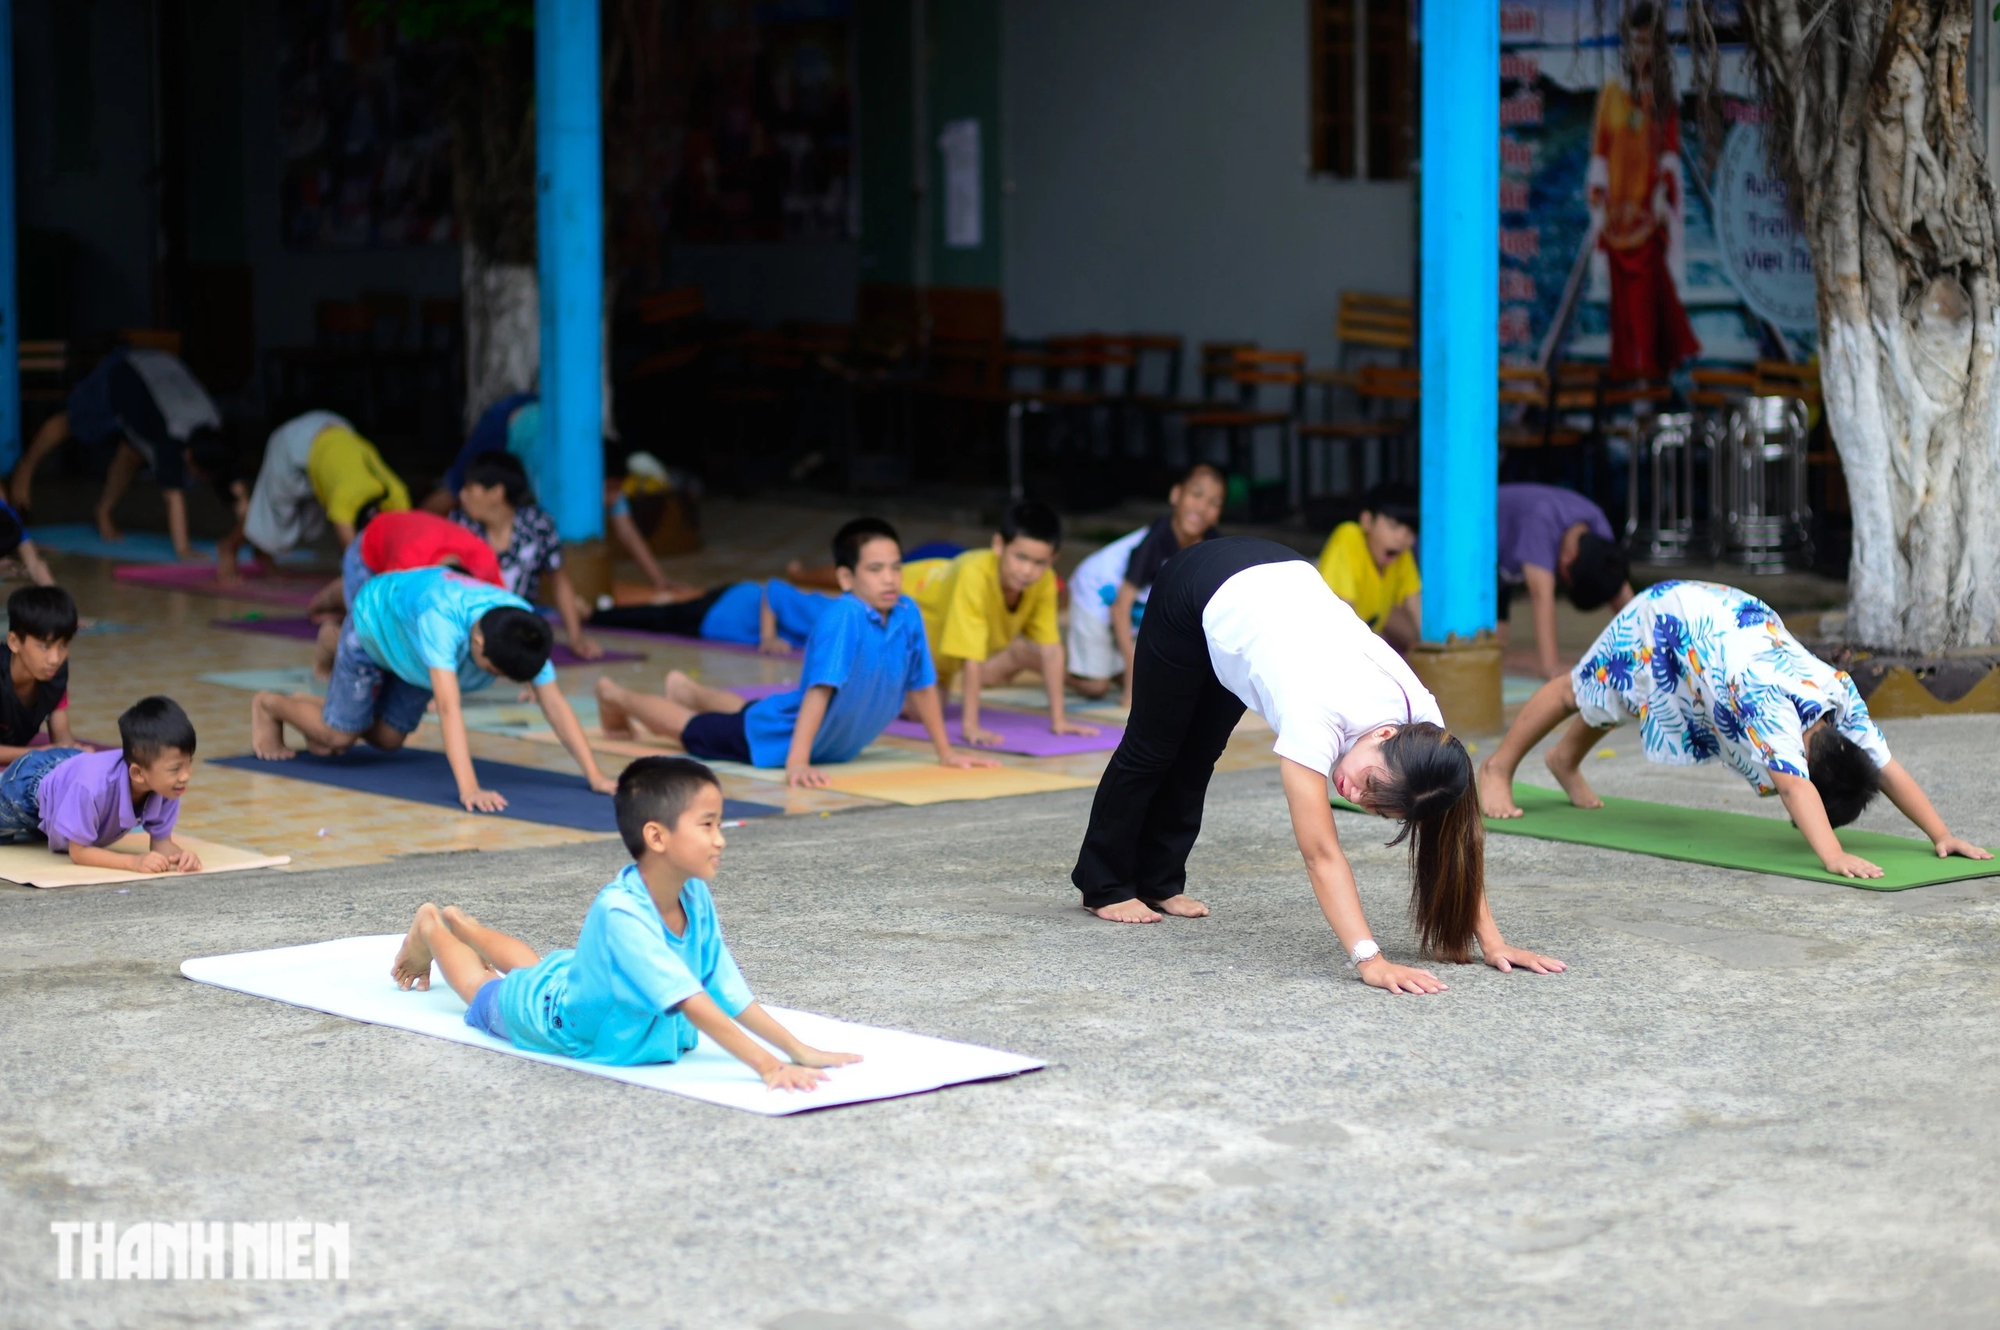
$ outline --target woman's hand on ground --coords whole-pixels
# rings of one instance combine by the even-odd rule
[[[786,778],[788,786],[796,788],[821,788],[830,784],[829,778],[823,773],[806,764],[794,765],[788,763],[786,767]]]
[[[460,802],[468,811],[479,812],[498,812],[507,808],[507,800],[499,793],[482,789],[476,789],[468,793],[461,791]]]
[[[1881,878],[1885,871],[1872,862],[1851,853],[1843,853],[1823,863],[1826,871],[1844,877],[1863,879]]]
[[[1088,736],[1096,736],[1099,732],[1096,727],[1081,724],[1066,719],[1061,721],[1052,721],[1050,728],[1052,733],[1059,735]]]
[[[1563,972],[1567,967],[1563,961],[1521,948],[1501,944],[1491,949],[1482,948],[1482,954],[1486,964],[1504,973],[1520,968],[1543,974]]]
[[[1445,991],[1448,987],[1428,971],[1394,964],[1377,954],[1357,967],[1360,978],[1367,984],[1393,993],[1432,994]]]
[[[1976,860],[1987,860],[1993,857],[1990,851],[1957,837],[1948,836],[1934,844],[1937,857],[1944,858],[1956,855]]]

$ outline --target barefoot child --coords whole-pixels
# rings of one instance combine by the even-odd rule
[[[465,1024],[531,1050],[620,1066],[678,1062],[705,1035],[756,1071],[771,1089],[811,1090],[827,1078],[819,1069],[858,1062],[860,1055],[816,1050],[798,1040],[756,1003],[723,939],[709,888],[724,849],[722,794],[713,772],[689,759],[662,756],[635,760],[620,777],[614,801],[620,834],[635,861],[600,891],[587,913],[575,948],[540,956],[520,940],[486,927],[455,908],[421,905],[390,973],[403,989],[428,990],[433,960],[467,1006]],[[772,1056],[751,1034],[782,1050],[789,1062]]]
[[[1633,598],[1626,559],[1602,510],[1588,498],[1561,487],[1528,483],[1498,485],[1496,523],[1499,582],[1498,607],[1499,636],[1503,646],[1507,643],[1509,608],[1514,590],[1524,586],[1530,598],[1538,672],[1546,679],[1561,675],[1555,600],[1559,587],[1579,610],[1589,611],[1607,605],[1616,613]]]
[[[691,637],[757,647],[762,654],[784,656],[804,646],[814,625],[838,597],[801,589],[785,580],[774,578],[767,582],[745,581],[709,588],[674,583],[654,592],[648,602],[598,610],[589,620],[592,626]]]
[[[915,561],[906,568],[911,596],[920,610],[940,682],[948,689],[952,677],[963,670],[962,733],[968,744],[997,745],[1002,737],[978,726],[982,687],[1006,685],[1020,670],[1038,670],[1044,680],[1050,713],[1050,729],[1055,734],[1093,735],[1096,728],[1067,721],[1064,708],[1065,654],[1057,625],[1057,587],[1052,565],[1061,541],[1061,519],[1045,504],[1029,501],[1010,506],[989,549],[969,550],[951,559]]]
[[[550,580],[552,600],[563,621],[570,649],[583,659],[597,659],[603,650],[583,633],[583,608],[562,563],[562,542],[553,520],[539,507],[522,461],[510,453],[492,453],[476,458],[468,468],[450,520],[472,534],[482,537],[497,557],[503,587],[524,599],[534,601],[544,574]]]
[[[218,543],[217,581],[232,585],[238,578],[237,555],[246,540],[263,563],[269,564],[294,547],[317,540],[330,524],[343,549],[354,540],[357,522],[364,510],[405,511],[411,507],[409,492],[371,442],[359,435],[347,420],[331,412],[313,410],[286,422],[271,433],[256,480],[239,512],[235,528]]]
[[[68,652],[78,627],[77,607],[68,592],[59,587],[22,587],[11,594],[7,603],[8,623],[5,649],[0,651],[0,668],[5,670],[7,687],[0,687],[0,763],[10,763],[30,751],[29,745],[46,724],[52,747],[75,750],[67,712]]]
[[[320,623],[314,666],[316,677],[329,678],[343,621],[359,590],[371,577],[381,574],[435,566],[455,567],[472,578],[496,586],[504,586],[497,556],[481,536],[431,512],[412,510],[376,514],[364,523],[342,556],[340,577],[321,590],[308,608],[308,614]]]
[[[309,750],[322,755],[342,753],[362,739],[387,752],[401,748],[435,698],[442,741],[462,805],[470,811],[498,812],[508,806],[504,796],[478,787],[463,719],[462,694],[489,686],[497,675],[529,685],[550,725],[596,792],[609,794],[616,786],[599,769],[548,661],[553,637],[547,622],[517,596],[440,567],[373,576],[361,585],[339,640],[325,702],[308,694],[256,693],[251,703],[252,745],[257,757],[277,761],[295,756],[283,739],[287,722],[304,734]]]
[[[169,698],[153,695],[130,707],[118,721],[123,750],[85,753],[73,748],[33,749],[0,772],[0,840],[19,840],[45,834],[52,852],[65,852],[75,864],[140,872],[200,871],[199,857],[172,841],[180,800],[192,776],[196,733],[184,710]],[[150,833],[148,851],[132,855],[107,848],[141,825]]]
[[[1882,877],[1881,868],[1842,849],[1833,829],[1854,821],[1880,790],[1933,841],[1938,856],[1992,857],[1986,850],[1952,836],[1915,780],[1895,761],[1848,675],[1810,655],[1766,604],[1739,590],[1706,582],[1662,582],[1641,593],[1614,618],[1575,669],[1545,684],[1526,705],[1479,775],[1481,806],[1487,817],[1521,817],[1512,795],[1512,776],[1526,752],[1570,715],[1577,719],[1544,759],[1576,807],[1603,807],[1580,771],[1581,761],[1604,734],[1627,719],[1638,718],[1647,758],[1667,765],[1693,765],[1721,759],[1763,794],[1777,793],[1806,841],[1830,873],[1857,878]]]
[[[1181,550],[1217,535],[1216,526],[1227,493],[1224,475],[1210,463],[1197,463],[1169,492],[1170,511],[1150,525],[1123,538],[1081,561],[1072,577],[1067,642],[1069,686],[1087,698],[1106,696],[1114,678],[1119,680],[1128,706],[1136,633],[1145,602],[1165,562]]]
[[[784,768],[792,786],[825,786],[829,779],[813,765],[852,761],[908,705],[921,718],[944,767],[994,767],[995,761],[956,754],[946,736],[934,669],[917,607],[903,593],[900,542],[893,528],[879,519],[859,518],[844,525],[834,538],[832,553],[845,594],[819,619],[806,643],[799,688],[750,703],[737,694],[700,685],[677,670],[667,675],[665,697],[638,694],[601,677],[597,685],[602,727],[608,736],[630,735],[633,721],[683,745],[695,757]]]

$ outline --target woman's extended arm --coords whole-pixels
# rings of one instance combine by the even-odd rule
[[[1340,848],[1328,794],[1326,776],[1290,759],[1281,758],[1281,775],[1295,834],[1316,897],[1343,950],[1351,954],[1355,947],[1371,938],[1351,870]],[[1357,967],[1362,981],[1393,993],[1440,993],[1447,987],[1428,971],[1394,964],[1379,954]]]

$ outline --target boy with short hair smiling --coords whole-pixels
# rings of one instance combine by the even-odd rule
[[[941,684],[948,688],[952,677],[963,671],[962,734],[970,745],[997,745],[1002,737],[978,727],[981,688],[1007,684],[1020,670],[1037,669],[1044,679],[1053,734],[1093,735],[1097,729],[1067,721],[1064,707],[1065,653],[1057,626],[1057,582],[1052,566],[1061,542],[1061,518],[1045,504],[1025,500],[1009,507],[989,549],[969,550],[952,559],[914,561],[905,570],[911,597],[920,609]]]
[[[390,972],[402,989],[428,990],[434,960],[455,992],[468,1003],[465,1024],[534,1051],[619,1066],[678,1062],[705,1034],[760,1075],[770,1089],[811,1090],[827,1078],[820,1069],[861,1061],[858,1054],[819,1051],[798,1040],[755,1001],[722,936],[709,888],[724,849],[722,792],[712,771],[691,759],[660,756],[635,760],[619,779],[614,805],[621,837],[635,861],[599,892],[586,915],[575,948],[542,956],[516,938],[484,926],[455,907],[420,906]],[[752,1035],[782,1050],[789,1062],[773,1057]]]
[[[888,522],[864,517],[848,522],[833,538],[834,561],[844,594],[821,615],[807,638],[798,688],[747,704],[741,695],[700,685],[677,670],[667,676],[664,697],[638,694],[602,677],[597,685],[602,727],[608,736],[630,735],[633,721],[682,744],[693,756],[785,768],[789,785],[817,788],[829,781],[813,764],[852,761],[907,705],[921,719],[944,767],[993,767],[994,761],[957,754],[950,745],[920,614],[903,592],[900,539]]]
[[[172,841],[181,798],[191,778],[196,744],[195,729],[183,709],[169,697],[153,696],[141,700],[118,719],[122,750],[85,753],[73,748],[36,749],[13,761],[0,776],[0,840],[22,840],[40,830],[55,853],[66,851],[75,864],[148,873],[200,871],[199,857]],[[150,833],[150,849],[136,856],[107,848],[141,825]]]
[[[1318,571],[1337,596],[1349,604],[1370,628],[1400,652],[1406,653],[1421,637],[1421,578],[1412,552],[1417,541],[1420,507],[1414,488],[1402,482],[1384,482],[1367,492],[1358,520],[1340,524],[1330,535],[1318,559]]]
[[[7,601],[8,624],[5,647],[0,650],[0,668],[5,670],[7,687],[0,687],[0,763],[9,763],[29,752],[34,738],[46,724],[53,747],[74,748],[67,712],[68,654],[79,625],[76,603],[64,588],[49,586],[17,588]]]
[[[296,755],[284,742],[285,723],[299,729],[316,755],[343,753],[361,739],[386,752],[401,748],[435,698],[442,741],[462,805],[470,811],[499,812],[508,805],[504,796],[478,786],[463,718],[462,694],[489,686],[497,674],[530,686],[552,728],[596,792],[609,794],[616,785],[601,772],[548,661],[553,639],[548,623],[518,596],[446,569],[435,567],[374,576],[359,586],[337,648],[325,702],[309,694],[256,693],[251,702],[252,747],[258,758],[283,761]]]

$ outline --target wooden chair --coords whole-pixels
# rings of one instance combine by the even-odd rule
[[[1394,364],[1407,367],[1415,356],[1415,303],[1408,297],[1344,290],[1339,296],[1335,322],[1335,331],[1339,346],[1339,369],[1344,372],[1353,371],[1359,359],[1388,353]]]
[[[180,330],[137,327],[117,329],[114,336],[116,341],[134,349],[158,350],[179,357],[182,350],[182,335]]]
[[[1258,344],[1253,341],[1213,341],[1200,344],[1200,396],[1202,401],[1215,401],[1225,394],[1225,390],[1235,390],[1229,394],[1241,398],[1241,391],[1234,382],[1237,352],[1256,350]]]
[[[1367,486],[1369,445],[1375,445],[1376,469],[1382,478],[1415,480],[1415,408],[1421,394],[1419,371],[1407,367],[1372,364],[1342,376],[1341,384],[1351,392],[1358,408],[1354,414],[1334,415],[1331,393],[1327,394],[1321,419],[1300,425],[1297,432],[1309,461],[1319,461],[1318,471],[1328,482],[1326,493],[1355,493]],[[1336,454],[1341,455],[1348,484],[1336,492],[1331,486]]]
[[[1305,352],[1239,346],[1231,352],[1228,384],[1235,389],[1235,403],[1193,410],[1186,414],[1190,455],[1199,455],[1203,435],[1219,434],[1224,438],[1229,470],[1250,483],[1252,517],[1270,518],[1297,506],[1302,496],[1294,430],[1304,411]],[[1279,434],[1279,453],[1283,491],[1281,507],[1258,497],[1255,439],[1269,429]]]

